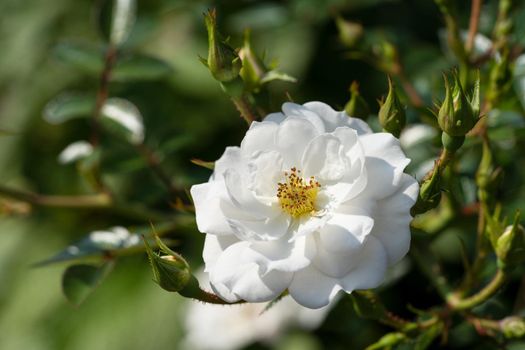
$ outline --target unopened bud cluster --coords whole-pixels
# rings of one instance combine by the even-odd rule
[[[479,77],[474,85],[474,90],[472,96],[468,97],[464,90],[457,73],[453,72],[453,84],[452,87],[446,75],[444,76],[445,84],[445,98],[438,112],[438,123],[444,134],[442,138],[443,146],[450,151],[455,152],[463,143],[465,135],[473,128],[479,119],[480,111],[480,98]]]

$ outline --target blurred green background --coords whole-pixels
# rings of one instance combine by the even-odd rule
[[[340,15],[386,34],[398,45],[409,76],[427,104],[443,95],[433,88],[441,84],[441,71],[452,65],[443,53],[438,34],[442,21],[433,0],[363,0],[217,1],[152,0],[138,2],[137,22],[126,47],[164,60],[173,70],[157,79],[140,79],[110,83],[110,96],[127,98],[136,105],[144,118],[147,145],[161,156],[161,165],[179,187],[188,188],[194,183],[205,181],[211,172],[190,163],[191,158],[215,160],[222,154],[225,146],[239,144],[247,126],[197,57],[207,55],[207,38],[202,15],[208,8],[217,8],[221,31],[231,36],[231,43],[241,46],[243,29],[251,28],[256,52],[266,52],[267,60],[278,59],[280,70],[298,78],[298,83],[275,82],[270,85],[271,110],[276,111],[289,94],[297,103],[318,99],[342,110],[348,99],[348,87],[353,80],[359,81],[361,92],[375,113],[378,107],[375,100],[386,94],[387,76],[363,62],[349,60],[339,40],[334,18]],[[61,294],[61,275],[66,265],[60,264],[35,269],[30,265],[49,257],[94,230],[115,226],[142,227],[148,223],[102,211],[35,208],[28,214],[0,214],[0,349],[179,349],[186,301],[176,295],[165,292],[154,283],[145,254],[121,258],[112,273],[80,307],[71,306]],[[56,157],[70,142],[90,138],[89,123],[82,118],[51,126],[43,120],[42,113],[47,103],[62,92],[96,92],[99,77],[64,63],[57,53],[57,44],[102,45],[95,15],[102,2],[86,0],[1,0],[0,8],[0,129],[10,133],[0,137],[0,182],[5,185],[46,194],[85,194],[91,191],[73,165],[59,165]],[[172,212],[164,188],[137,153],[126,143],[109,135],[104,135],[102,162],[104,179],[120,198],[168,213]],[[281,349],[305,348],[303,340],[312,348],[360,349],[376,340],[387,328],[357,318],[345,300],[329,316],[327,322],[313,334],[294,333],[279,343]],[[440,300],[430,288],[421,288],[422,276],[411,270],[384,297],[401,312],[409,301],[418,307],[427,307]],[[177,241],[179,250],[195,265],[201,263],[202,234],[190,223],[175,228],[169,236]],[[486,3],[481,21],[481,31],[489,32],[495,18],[496,1]],[[460,266],[457,241],[451,250],[448,241],[443,243],[451,268]],[[473,329],[460,332],[453,348],[464,348],[475,336]],[[468,19],[468,2],[464,3],[462,23],[466,28]],[[409,122],[417,122],[420,116],[409,108]],[[523,6],[514,14],[522,19],[517,28],[525,23]],[[428,157],[435,156],[438,147],[429,146]],[[512,189],[516,198],[523,187]],[[512,151],[505,160],[512,162]],[[260,343],[251,348],[265,348]]]

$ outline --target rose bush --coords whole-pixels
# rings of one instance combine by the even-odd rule
[[[388,133],[373,133],[364,121],[350,117],[343,112],[337,112],[324,103],[310,102],[303,105],[284,103],[281,113],[272,113],[261,122],[253,122],[239,147],[228,147],[215,165],[214,172],[209,181],[192,187],[191,192],[195,205],[198,230],[206,234],[203,256],[212,287],[220,297],[229,302],[244,300],[251,302],[270,301],[287,290],[298,303],[311,308],[326,306],[340,290],[350,292],[379,286],[389,265],[396,263],[407,253],[410,242],[409,223],[411,219],[409,212],[417,197],[418,183],[403,171],[410,161],[404,154],[397,139]]]

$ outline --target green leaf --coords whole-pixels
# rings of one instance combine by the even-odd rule
[[[414,350],[424,350],[428,348],[433,342],[441,333],[443,329],[443,323],[436,323],[434,326],[430,327],[422,333],[415,339]]]
[[[54,55],[61,61],[74,67],[84,72],[96,75],[102,71],[104,65],[103,58],[103,50],[99,47],[91,45],[68,42],[61,43],[54,47]]]
[[[94,259],[98,260],[108,254],[115,255],[123,254],[128,251],[143,245],[142,244],[139,234],[131,233],[126,229],[122,227],[115,227],[108,230],[102,231],[94,231],[84,238],[76,243],[72,244],[62,251],[51,257],[34,265],[37,266],[44,266],[55,263],[67,261],[77,261],[90,259]]]
[[[297,82],[297,79],[285,73],[280,72],[275,70],[272,70],[267,72],[261,80],[261,84],[263,84],[276,80],[284,81],[293,83]]]
[[[66,269],[62,277],[62,289],[65,296],[73,305],[78,306],[84,302],[87,298],[108,274],[112,269],[115,263],[111,262],[107,262],[101,266],[85,265],[72,265]]]
[[[126,42],[132,31],[136,20],[136,0],[104,0],[98,2],[97,20],[99,29],[102,36],[106,40],[115,45],[120,46]]]
[[[147,80],[156,80],[170,75],[173,71],[171,66],[163,60],[153,57],[145,55],[129,55],[118,58],[117,62],[112,74],[111,79],[114,81]]]
[[[365,350],[371,350],[390,349],[394,346],[406,340],[408,338],[403,333],[397,332],[393,332],[391,333],[387,333],[376,342],[368,346]]]
[[[58,96],[48,102],[43,111],[43,118],[48,122],[52,124],[59,124],[72,119],[86,117],[92,114],[95,104],[95,96],[67,93],[66,93]]]
[[[106,101],[101,110],[101,114],[104,118],[101,120],[104,126],[111,131],[123,137],[133,144],[139,144],[143,142],[144,138],[144,128],[142,115],[136,106],[129,101],[121,98],[111,98]]]
[[[132,30],[136,19],[136,0],[114,0],[113,2],[112,21],[110,37],[110,42],[118,46],[125,42]]]

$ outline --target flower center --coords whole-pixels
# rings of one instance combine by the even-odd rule
[[[301,171],[293,167],[289,172],[285,172],[286,182],[282,183],[278,183],[277,196],[282,209],[293,217],[297,218],[305,214],[313,214],[315,211],[315,201],[318,193],[318,189],[322,186],[315,179],[312,175],[309,179],[305,179],[300,176]]]

